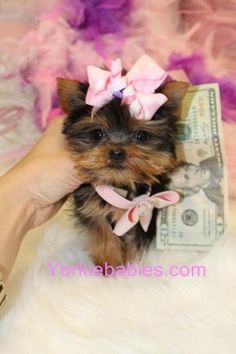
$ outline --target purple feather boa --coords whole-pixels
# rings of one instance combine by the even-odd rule
[[[98,50],[100,53],[102,50],[102,36],[106,34],[112,34],[117,35],[119,39],[122,39],[125,33],[125,29],[128,25],[128,17],[131,11],[132,4],[132,0],[62,0],[46,17],[60,16],[66,19],[72,28],[79,31],[81,37],[85,40],[94,40]]]
[[[79,27],[83,32],[85,39],[94,39],[98,34],[117,33],[123,33],[123,25],[127,24],[128,15],[131,9],[131,0],[120,0],[116,1],[112,0],[83,0],[84,8],[84,20]],[[74,1],[76,0],[69,0]]]
[[[206,70],[203,58],[200,54],[194,54],[188,56],[184,56],[176,54],[171,54],[168,69],[169,70],[183,69],[192,84],[197,84],[218,83],[220,87],[221,99],[223,118],[225,120],[232,121],[236,122],[236,85],[232,82],[225,76],[218,78],[213,75],[208,73]]]

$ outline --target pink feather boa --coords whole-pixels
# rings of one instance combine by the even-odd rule
[[[185,31],[187,31],[191,34],[189,39],[196,49],[202,48],[208,63],[209,68],[213,73],[217,73],[218,75],[229,74],[231,79],[236,83],[236,67],[235,63],[236,57],[236,23],[235,19],[236,13],[236,4],[235,0],[180,0],[180,12],[182,16],[182,25]]]
[[[110,58],[119,56],[123,58],[124,65],[127,69],[144,51],[152,56],[163,66],[167,66],[170,54],[174,52],[185,54],[189,54],[194,50],[200,49],[205,56],[205,60],[208,72],[217,77],[225,74],[236,84],[236,70],[235,66],[236,50],[236,27],[233,14],[235,9],[234,1],[227,0],[223,3],[219,0],[149,0],[145,1],[135,0],[126,37],[121,49],[119,41],[114,33],[102,35],[105,56]],[[21,76],[23,84],[32,85],[37,93],[37,99],[35,103],[37,122],[38,126],[44,128],[48,123],[48,118],[51,110],[57,106],[55,77],[60,76],[66,76],[82,80],[86,79],[85,67],[89,64],[103,65],[106,58],[97,53],[91,41],[86,42],[81,39],[77,30],[69,25],[68,18],[57,12],[52,12],[53,16],[42,16],[36,29],[32,31],[16,46],[11,70]]]

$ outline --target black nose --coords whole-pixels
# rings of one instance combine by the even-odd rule
[[[125,151],[121,149],[114,149],[116,150],[111,150],[109,154],[109,156],[112,160],[119,161],[119,162],[123,160],[124,160],[125,155]]]

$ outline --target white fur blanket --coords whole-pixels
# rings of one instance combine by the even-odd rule
[[[9,283],[9,302],[0,324],[0,354],[7,354],[91,354],[121,354],[125,353],[134,354],[186,354],[192,353],[203,354],[236,354],[236,244],[236,219],[236,203],[231,205],[231,228],[230,236],[220,242],[208,253],[162,252],[151,249],[144,264],[159,264],[165,267],[171,264],[192,264],[205,265],[207,273],[205,277],[128,277],[112,278],[89,276],[52,277],[46,261],[59,261],[65,264],[83,263],[89,265],[90,261],[83,249],[83,235],[76,235],[67,216],[63,211],[47,225],[29,234],[24,241]]]

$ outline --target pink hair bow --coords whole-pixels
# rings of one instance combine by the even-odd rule
[[[111,101],[115,97],[122,99],[122,104],[129,104],[130,113],[137,119],[141,119],[150,120],[158,109],[167,101],[167,97],[163,94],[159,93],[154,93],[157,88],[161,85],[168,74],[148,55],[144,55],[136,62],[128,73],[124,76],[122,76],[122,64],[120,59],[117,59],[108,63],[109,70],[104,70],[94,66],[88,66],[87,68],[88,80],[90,85],[87,93],[86,100],[87,104],[99,109]]]
[[[113,231],[118,237],[123,235],[139,222],[141,225],[144,231],[147,231],[152,218],[152,213],[154,208],[161,209],[176,203],[179,201],[179,193],[172,191],[166,191],[155,194],[151,196],[147,195],[147,194],[136,197],[132,202],[128,200],[117,193],[110,187],[103,185],[95,187],[95,188],[100,197],[110,204],[126,211],[121,217],[118,221]]]

